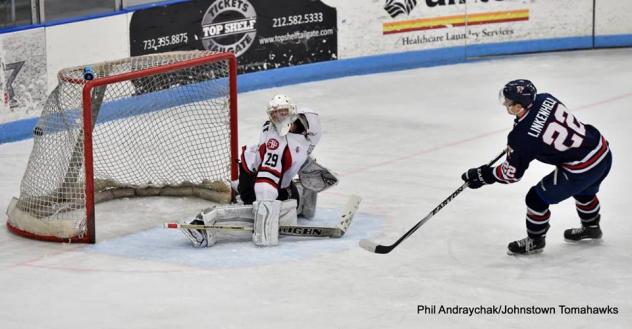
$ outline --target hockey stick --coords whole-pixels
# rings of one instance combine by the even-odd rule
[[[418,222],[418,223],[402,236],[394,243],[390,245],[379,245],[369,240],[364,239],[359,242],[359,245],[366,250],[372,252],[379,254],[385,254],[391,251],[400,244],[400,243],[411,235],[450,202],[458,195],[468,186],[467,182],[462,185],[435,208],[425,217]],[[504,149],[498,156],[488,163],[489,166],[493,165],[497,161],[504,155],[506,151]]]
[[[340,221],[336,227],[291,226],[279,226],[279,233],[283,235],[309,237],[323,237],[340,238],[345,234],[351,224],[353,217],[359,206],[361,199],[358,195],[352,195],[347,202],[341,214]],[[249,226],[199,225],[191,224],[169,223],[165,223],[163,228],[176,229],[198,229],[205,230],[209,229],[216,230],[232,230],[253,232],[253,227]]]

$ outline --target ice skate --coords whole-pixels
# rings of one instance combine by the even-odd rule
[[[565,240],[569,242],[578,242],[584,240],[597,240],[602,238],[602,232],[598,224],[593,226],[587,226],[579,228],[574,228],[565,230],[564,235]]]
[[[507,253],[510,255],[526,255],[538,253],[542,252],[545,246],[545,238],[543,237],[538,239],[534,239],[527,236],[526,238],[509,243]]]

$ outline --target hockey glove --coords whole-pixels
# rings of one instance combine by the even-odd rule
[[[462,174],[461,179],[467,182],[469,187],[473,189],[477,189],[486,184],[491,184],[496,182],[496,181],[493,175],[493,169],[488,165],[484,165],[477,168],[473,168]]]

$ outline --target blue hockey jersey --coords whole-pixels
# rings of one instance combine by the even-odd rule
[[[533,104],[527,113],[521,118],[516,118],[513,129],[508,136],[507,157],[505,162],[493,169],[494,178],[500,183],[511,183],[519,181],[530,164],[534,159],[557,167],[573,174],[578,174],[588,171],[602,161],[609,152],[608,142],[595,127],[581,122],[567,110],[563,103],[548,93],[537,94]]]

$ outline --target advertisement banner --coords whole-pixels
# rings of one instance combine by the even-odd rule
[[[0,35],[0,63],[2,70],[0,77],[2,104],[0,108],[0,122],[4,122],[39,115],[46,96],[47,87],[45,43],[44,29],[32,29],[13,33]]]
[[[232,52],[236,54],[239,65],[239,72],[248,72],[337,59],[337,13],[335,8],[328,6],[321,1],[307,0],[199,0],[190,2],[135,11],[130,22],[130,51],[133,56],[179,50],[190,50],[194,49]]]
[[[408,51],[505,42],[584,36],[592,36],[592,0],[561,0],[555,1],[535,0],[379,0],[368,3],[361,0],[327,0],[328,4],[336,7],[340,18],[338,34],[339,38],[339,58],[350,58],[359,56]]]

